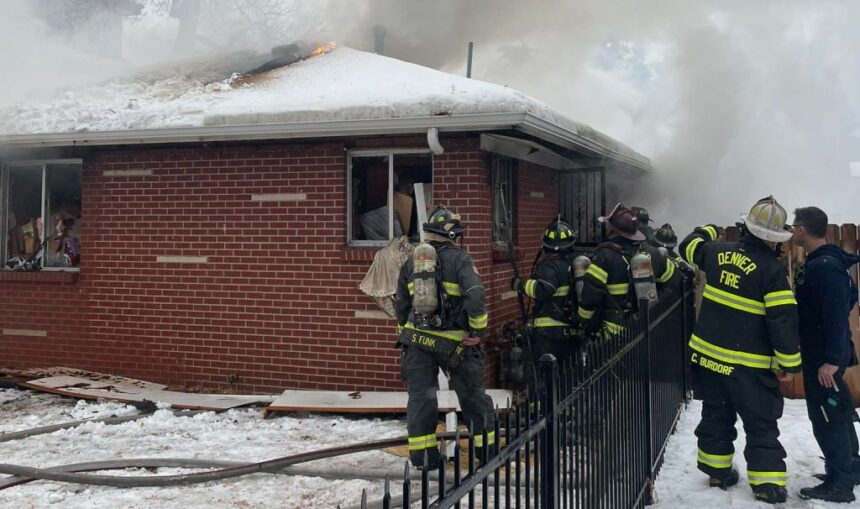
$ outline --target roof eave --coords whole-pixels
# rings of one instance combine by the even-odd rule
[[[271,140],[376,135],[412,134],[434,127],[442,131],[471,131],[511,129],[524,122],[524,113],[492,113],[486,114],[352,120],[310,121],[285,123],[162,128],[155,129],[12,135],[0,135],[0,146],[12,149],[21,149],[51,147],[128,145],[176,143],[192,143],[221,141]]]
[[[355,136],[412,134],[436,127],[441,132],[491,131],[516,129],[569,149],[588,151],[640,170],[651,170],[648,158],[631,151],[631,155],[618,151],[529,113],[515,112],[511,113],[492,113],[380,119],[318,121],[271,124],[236,125],[167,128],[136,130],[61,133],[0,135],[0,148],[13,149],[35,149],[39,148],[163,144],[315,138]]]
[[[640,172],[647,172],[653,170],[650,159],[629,149],[628,153],[622,152],[612,147],[605,146],[596,141],[582,136],[568,129],[528,113],[524,115],[523,124],[517,128],[522,131],[546,140],[565,148],[591,153],[620,163]]]

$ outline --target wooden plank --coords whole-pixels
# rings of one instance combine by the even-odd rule
[[[405,414],[408,397],[406,392],[400,391],[327,391],[287,390],[266,409],[267,413],[278,411],[290,412],[337,413],[394,413]],[[441,414],[459,410],[459,405],[455,391],[437,391],[438,410]],[[512,392],[505,390],[492,389],[487,391],[493,400],[494,406],[505,408],[512,397]]]
[[[46,368],[37,368],[19,369],[3,368],[2,373],[30,380],[35,379],[41,379],[59,377],[65,376],[70,377],[81,378],[94,382],[103,382],[113,385],[125,385],[154,390],[158,390],[167,389],[166,385],[115,375],[111,375],[90,371],[80,369],[61,366],[55,366]]]
[[[255,404],[265,404],[270,403],[274,400],[274,396],[254,396],[234,395],[200,394],[161,390],[156,390],[123,384],[112,384],[101,381],[95,381],[77,377],[60,376],[23,382],[21,385],[35,390],[84,399],[103,399],[123,402],[142,401],[146,400],[161,403],[165,403],[176,409],[221,410]]]

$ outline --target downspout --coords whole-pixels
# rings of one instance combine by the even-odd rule
[[[438,133],[438,128],[433,127],[428,129],[427,134],[427,140],[428,146],[431,151],[434,155],[439,155],[444,153],[444,149],[441,144],[439,140]]]

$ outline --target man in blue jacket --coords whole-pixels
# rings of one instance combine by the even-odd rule
[[[802,489],[799,495],[803,498],[845,503],[855,501],[853,491],[855,484],[860,484],[860,458],[858,454],[858,440],[853,423],[857,418],[849,390],[842,377],[846,368],[857,363],[848,320],[850,311],[857,302],[857,289],[849,274],[849,269],[860,261],[858,257],[844,252],[839,247],[826,242],[825,236],[828,219],[823,211],[814,206],[795,210],[794,241],[807,252],[806,264],[796,280],[800,333],[806,401],[814,435],[825,457],[826,474],[818,477],[824,481],[820,486]]]

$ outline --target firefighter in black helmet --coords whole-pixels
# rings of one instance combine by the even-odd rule
[[[642,232],[645,237],[646,242],[654,246],[655,229],[649,225],[654,221],[650,217],[650,213],[646,208],[635,206],[629,210],[636,216],[638,223],[638,229]]]
[[[512,290],[521,291],[534,300],[531,323],[535,359],[540,359],[543,354],[550,353],[561,361],[571,358],[579,349],[581,345],[580,333],[576,324],[575,311],[576,292],[572,284],[571,269],[575,255],[574,249],[577,239],[576,231],[565,222],[559,219],[548,225],[541,239],[543,252],[534,267],[532,277],[525,281],[515,278],[512,282]]]
[[[426,452],[429,468],[436,468],[441,460],[436,438],[438,415],[436,389],[437,374],[440,368],[450,377],[451,385],[457,394],[465,421],[474,430],[479,460],[485,450],[488,456],[494,441],[495,414],[492,400],[486,393],[483,379],[485,357],[480,345],[487,332],[488,320],[485,291],[472,257],[454,243],[466,231],[459,214],[450,208],[438,207],[423,226],[426,242],[435,250],[436,264],[433,274],[417,272],[413,255],[404,263],[399,278],[395,302],[396,317],[402,330],[397,344],[402,349],[401,373],[408,390],[407,420],[410,458],[414,466],[421,467]],[[419,313],[414,307],[414,298],[424,277],[434,278],[438,296],[438,309],[431,313]],[[485,431],[488,435],[486,445],[482,435]],[[418,248],[431,249],[423,245]]]
[[[686,281],[695,277],[695,270],[681,258],[675,250],[678,244],[678,239],[671,225],[666,223],[654,232],[653,240],[652,244],[678,268]]]
[[[757,499],[769,503],[781,503],[786,501],[786,453],[779,441],[777,421],[782,416],[783,402],[777,379],[789,381],[793,373],[801,371],[797,307],[784,266],[778,259],[781,244],[791,239],[792,233],[786,225],[787,214],[772,196],[758,201],[739,224],[742,232],[739,242],[717,242],[718,232],[714,225],[699,227],[681,243],[680,252],[685,260],[705,273],[707,281],[697,322],[690,342],[694,395],[703,402],[701,420],[695,432],[698,439],[697,463],[699,469],[710,476],[710,485],[725,489],[738,483],[739,475],[733,466],[734,442],[737,435],[735,424],[738,415],[742,418],[746,436],[745,456],[749,483]]]
[[[656,248],[645,243],[645,236],[639,229],[638,220],[631,210],[619,202],[609,216],[601,218],[609,230],[609,241],[598,246],[586,273],[584,286],[578,308],[578,315],[586,331],[597,334],[597,338],[604,338],[624,332],[623,323],[629,314],[637,308],[638,299],[633,287],[630,267],[631,261],[637,254],[643,253],[650,257],[655,285],[658,291],[671,284],[677,275],[675,265],[667,262],[667,258],[658,252]]]

